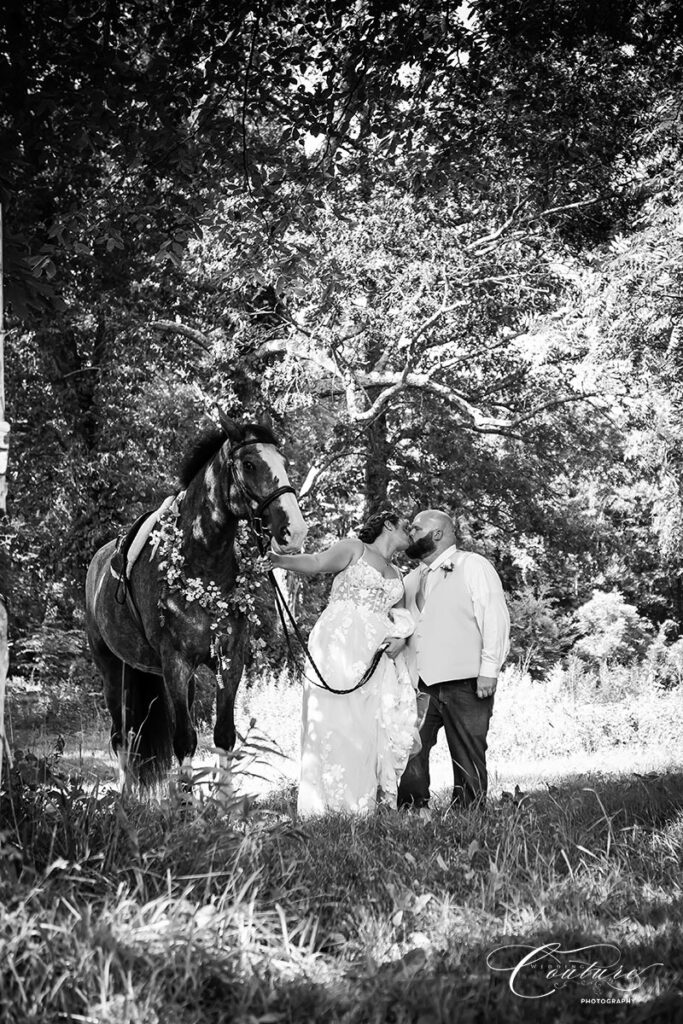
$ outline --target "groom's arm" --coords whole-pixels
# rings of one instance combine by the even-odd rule
[[[497,686],[497,679],[509,649],[509,639],[510,619],[500,578],[492,564],[482,556],[471,555],[466,562],[466,581],[472,600],[474,614],[482,639],[482,648],[477,686],[477,695],[482,698],[493,695]]]

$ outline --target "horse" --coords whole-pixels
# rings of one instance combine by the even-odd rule
[[[308,531],[294,489],[290,486],[283,457],[270,427],[258,422],[239,424],[220,412],[220,425],[198,440],[181,469],[183,491],[176,500],[174,532],[177,548],[163,553],[152,534],[124,578],[127,599],[121,600],[121,581],[111,569],[117,541],[113,539],[98,550],[89,566],[85,588],[86,630],[93,659],[104,681],[105,700],[112,720],[111,743],[118,760],[122,790],[138,785],[143,791],[159,784],[171,770],[175,753],[183,788],[191,787],[191,759],[198,739],[191,717],[195,673],[204,665],[217,677],[215,740],[221,770],[227,771],[235,741],[234,700],[243,671],[248,630],[248,619],[237,603],[228,602],[240,571],[236,546],[240,521],[250,524],[254,541],[266,530],[282,552],[299,550]],[[169,574],[169,562],[191,582],[195,592],[172,585],[178,579]],[[220,637],[216,636],[216,606],[221,610]],[[202,594],[212,594],[213,603],[199,600],[198,585]]]

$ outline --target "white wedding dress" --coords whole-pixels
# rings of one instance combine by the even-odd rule
[[[335,811],[367,813],[374,809],[378,800],[396,808],[397,786],[410,755],[419,750],[416,693],[402,653],[394,660],[383,654],[370,680],[359,689],[347,694],[332,694],[314,682],[317,678],[310,664],[306,666],[302,706],[301,770],[297,812],[302,816]],[[328,604],[309,635],[309,650],[323,678],[333,690],[347,690],[359,682],[386,636],[410,636],[414,623],[406,609],[391,609],[403,597],[403,582],[398,578],[386,579],[362,557],[335,577]]]

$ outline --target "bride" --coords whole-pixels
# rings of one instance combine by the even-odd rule
[[[397,785],[410,756],[419,750],[416,693],[398,642],[411,634],[415,625],[404,605],[404,591],[401,573],[392,563],[392,555],[410,545],[406,520],[387,510],[369,517],[355,538],[347,538],[318,553],[293,555],[270,554],[273,566],[305,575],[336,573],[328,604],[310,633],[309,650],[320,674],[332,691],[350,690],[367,674],[370,679],[352,693],[332,693],[321,685],[313,667],[307,664],[302,703],[301,770],[298,803],[299,815],[321,814],[326,811],[371,812],[379,802],[396,808]]]

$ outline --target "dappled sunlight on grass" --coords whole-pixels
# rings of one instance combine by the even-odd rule
[[[34,789],[17,795],[18,836],[4,833],[5,873],[0,875],[5,908],[0,915],[0,963],[4,965],[3,984],[15,1005],[41,1022],[41,1007],[65,1008],[98,1021],[182,1019],[189,1022],[249,1021],[285,1010],[284,1020],[383,1021],[453,1020],[454,1007],[489,1006],[492,1013],[520,1022],[529,1011],[487,961],[499,946],[559,943],[562,949],[590,946],[616,945],[627,968],[662,961],[633,994],[633,1001],[651,1001],[681,984],[677,964],[681,920],[680,837],[683,819],[683,776],[535,790],[517,799],[492,801],[487,809],[456,813],[439,807],[430,821],[409,814],[386,812],[364,819],[336,815],[291,822],[291,786],[273,792],[246,816],[224,817],[210,804],[185,805],[93,796],[76,789],[66,796]],[[565,986],[538,1019],[554,1021],[559,1013],[580,1014],[580,988]],[[523,984],[542,988],[543,979],[531,977]]]
[[[634,743],[586,750],[582,719],[565,717],[575,731],[556,742],[550,733],[537,748],[520,733],[520,695],[544,709],[547,695],[513,676],[497,708],[491,746],[492,782],[488,807],[457,812],[448,809],[450,766],[444,746],[435,752],[433,818],[385,810],[366,818],[332,815],[295,820],[299,691],[271,680],[243,690],[238,704],[237,797],[221,809],[204,781],[191,801],[172,783],[152,798],[120,797],[113,785],[116,773],[104,733],[65,737],[64,750],[55,749],[55,738],[33,733],[35,748],[11,774],[12,802],[3,796],[0,847],[0,1009],[10,1024],[84,1018],[97,1024],[159,1024],[182,1019],[185,1024],[328,1021],[344,1024],[438,1024],[487,1020],[534,1020],[627,1020],[630,1004],[666,1022],[668,1001],[683,994],[682,935],[683,770],[657,773],[657,765],[676,765],[668,743],[641,742],[648,729],[633,729]],[[616,958],[633,977],[613,990],[605,981],[572,978],[554,989],[553,971],[567,966],[573,948],[605,970]],[[523,949],[547,949],[537,970],[519,974],[519,993],[510,988],[511,972]],[[202,734],[196,762],[198,776],[213,764],[211,736]],[[581,998],[631,1000],[583,1004]],[[662,707],[647,712],[653,722]]]

